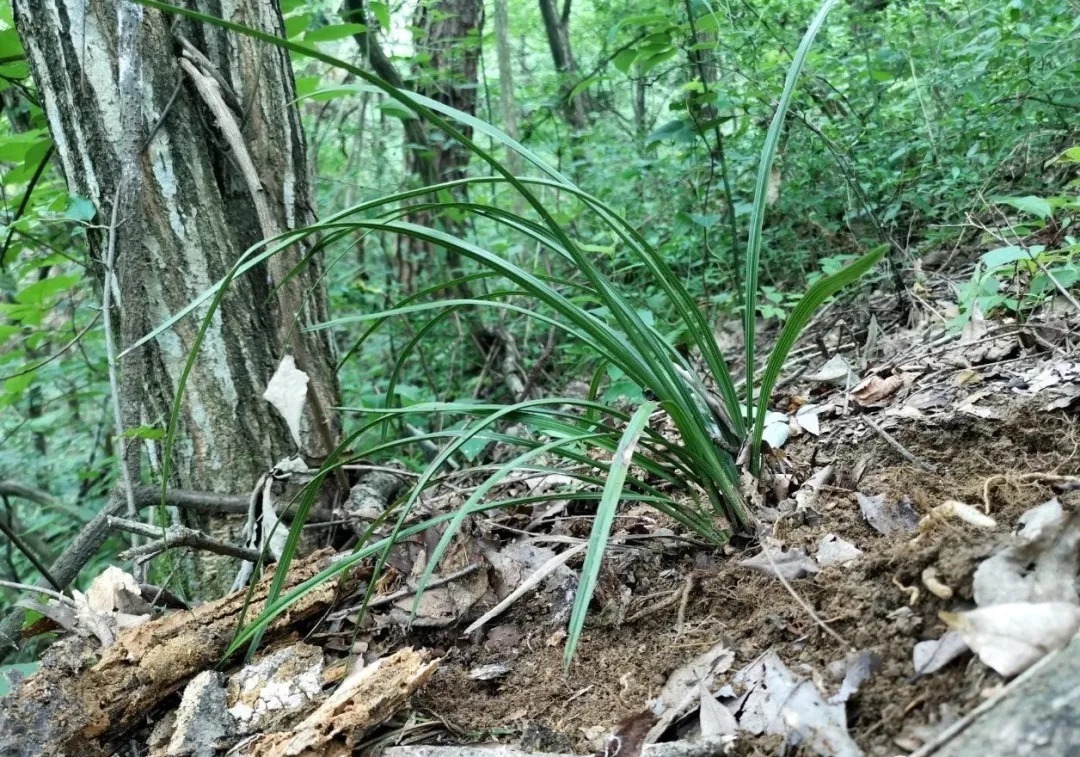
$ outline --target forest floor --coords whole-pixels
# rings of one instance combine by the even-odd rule
[[[1040,324],[977,323],[957,339],[931,348],[916,330],[890,335],[891,365],[872,370],[851,389],[809,380],[793,383],[779,403],[797,421],[796,408],[815,405],[819,423],[784,446],[784,466],[796,483],[828,475],[809,505],[791,500],[794,491],[769,492],[764,501],[764,542],[798,600],[757,555],[762,545],[732,545],[721,553],[670,541],[662,546],[641,537],[677,526],[642,511],[616,522],[616,537],[626,537],[604,568],[606,605],[588,627],[569,673],[564,673],[561,640],[549,601],[521,602],[477,643],[431,640],[445,656],[442,667],[417,699],[423,710],[467,733],[526,734],[530,749],[593,752],[614,724],[642,712],[673,673],[703,654],[717,655],[718,644],[732,653],[716,676],[713,694],[771,654],[798,680],[809,679],[832,704],[846,703],[846,726],[856,745],[868,754],[889,755],[916,750],[1000,689],[1005,680],[959,644],[952,650],[930,646],[918,672],[913,655],[917,643],[937,644],[950,628],[938,614],[975,606],[974,575],[980,563],[1010,546],[1019,516],[1074,486],[1080,430],[1068,408],[1078,394],[1076,355],[1064,341],[1024,349],[1029,332],[1062,333],[1066,318],[1054,317]],[[776,754],[784,736],[747,734],[743,729],[731,754]],[[734,714],[747,706],[737,689],[719,697]],[[844,748],[810,743],[806,753],[849,754]],[[692,735],[709,728],[692,716],[681,732]],[[505,672],[493,680],[474,680],[487,665]],[[791,480],[779,475],[772,488],[782,490]]]
[[[139,754],[166,755],[231,748],[233,754],[342,754],[356,747],[420,744],[499,744],[529,752],[602,753],[613,732],[623,740],[620,757],[634,757],[647,728],[683,743],[702,735],[729,744],[729,755],[778,754],[788,745],[807,755],[886,755],[918,751],[987,699],[1046,648],[1063,646],[1076,629],[1050,639],[1038,634],[1057,624],[1014,617],[1032,606],[1008,604],[1057,591],[1074,606],[1078,529],[1073,496],[1079,435],[1073,406],[1080,394],[1080,359],[1071,340],[1079,315],[1068,303],[1047,303],[1023,322],[974,318],[960,334],[941,329],[954,287],[942,284],[937,298],[924,288],[916,316],[854,339],[875,348],[843,351],[852,331],[827,313],[804,339],[791,381],[775,396],[774,409],[786,416],[789,438],[770,458],[765,485],[748,488],[760,526],[757,539],[735,539],[720,550],[701,543],[681,526],[645,506],[626,507],[618,514],[588,623],[571,667],[563,668],[565,630],[592,515],[573,506],[472,515],[440,566],[441,584],[428,590],[410,627],[411,588],[439,534],[424,533],[395,552],[367,615],[357,614],[363,585],[330,585],[297,604],[268,635],[262,672],[251,666],[192,678],[215,667],[235,628],[243,594],[151,621],[125,633],[83,632],[53,646],[38,675],[0,705],[0,721],[48,724],[37,741],[20,734],[16,753],[107,753],[135,735]],[[862,294],[841,320],[864,323],[896,311],[894,297]],[[483,474],[468,474],[423,501],[428,513],[459,505]],[[964,611],[997,605],[1015,613],[976,637],[962,634]],[[558,483],[529,473],[510,486],[533,492]],[[367,663],[367,683],[345,673],[350,652]],[[1038,523],[1042,535],[1017,546],[1021,522]],[[324,555],[295,567],[294,583],[311,575]],[[255,617],[265,594],[266,579],[253,593],[247,617]],[[107,649],[89,654],[85,646],[97,634]],[[42,696],[63,714],[60,719],[41,711]],[[191,737],[216,745],[192,752]]]

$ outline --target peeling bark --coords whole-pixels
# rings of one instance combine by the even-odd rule
[[[178,691],[197,674],[218,664],[235,635],[239,617],[256,618],[264,609],[271,578],[267,577],[253,591],[250,604],[246,604],[247,592],[240,592],[189,611],[181,611],[125,631],[110,648],[98,652],[82,638],[75,635],[51,647],[38,672],[25,680],[9,696],[0,701],[0,753],[7,755],[68,755],[72,757],[114,753],[109,744],[140,723],[165,698]],[[326,612],[337,595],[338,583],[332,580],[305,594],[268,628],[266,642],[295,632],[297,626]],[[330,552],[321,552],[292,567],[285,589],[298,585],[329,565]]]
[[[91,199],[99,214],[88,233],[97,281],[104,285],[109,220],[116,207],[115,255],[118,342],[122,351],[203,293],[229,271],[245,250],[265,237],[255,206],[263,201],[277,230],[296,229],[314,220],[309,172],[288,55],[283,50],[211,27],[174,19],[126,0],[14,0],[14,15],[71,193]],[[303,454],[317,458],[328,452],[338,437],[333,411],[338,394],[328,333],[301,334],[302,326],[327,319],[317,258],[288,283],[285,276],[311,252],[311,243],[297,245],[234,281],[212,319],[184,394],[169,484],[183,488],[235,493],[248,492],[261,472],[291,450],[285,426],[260,396],[278,361],[289,351],[310,377]],[[207,305],[124,358],[120,365],[125,426],[164,425]],[[183,37],[206,58],[239,103],[233,114],[262,187],[254,198],[218,122],[178,64]],[[189,8],[278,34],[283,24],[273,0],[187,0]],[[212,593],[228,586],[233,568],[219,558],[198,567],[200,586]],[[244,520],[235,516],[197,524],[220,539],[236,539]]]

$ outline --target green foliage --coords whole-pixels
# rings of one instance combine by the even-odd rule
[[[1046,197],[1037,195],[991,197],[990,202],[996,207],[994,216],[1002,221],[992,236],[1000,242],[1009,242],[982,253],[976,264],[975,272],[960,294],[960,315],[950,324],[956,329],[962,328],[976,312],[986,315],[1001,310],[1020,317],[1050,297],[1061,296],[1070,297],[1069,291],[1080,281],[1080,244],[1071,219],[1080,207],[1080,180],[1073,180],[1061,193]],[[1066,150],[1053,162],[1067,166],[1080,163],[1080,149],[1073,147]],[[1041,236],[1061,241],[1051,246],[1028,241]],[[1002,213],[1003,208],[1017,210],[1016,217]]]
[[[478,81],[436,67],[437,57],[397,6],[369,1],[366,24],[343,23],[335,1],[282,0],[286,35],[294,44],[298,99],[316,169],[323,222],[301,233],[319,233],[334,316],[327,325],[339,340],[348,443],[356,456],[406,461],[420,482],[335,572],[372,557],[384,561],[393,540],[374,536],[381,525],[398,538],[438,525],[448,541],[470,515],[537,503],[541,498],[498,499],[510,466],[554,473],[568,460],[584,467],[569,491],[550,495],[596,509],[598,529],[622,489],[622,499],[649,503],[716,543],[742,521],[732,452],[747,440],[757,454],[768,400],[787,351],[817,305],[884,255],[881,239],[891,239],[894,267],[955,237],[955,225],[974,213],[989,218],[974,276],[961,294],[961,325],[975,309],[1019,315],[1076,283],[1076,187],[1054,188],[1076,174],[1075,115],[1080,103],[1075,7],[1067,0],[1025,0],[977,5],[951,0],[838,4],[827,17],[815,0],[774,0],[726,5],[690,0],[659,12],[643,0],[572,4],[569,33],[578,70],[555,72],[536,2],[510,0],[510,26],[518,141],[496,127],[500,89],[492,26],[456,45],[479,45],[483,53]],[[47,563],[104,501],[115,471],[95,268],[83,232],[94,220],[92,202],[66,193],[6,0],[0,0],[0,86],[6,118],[0,124],[0,478],[19,478],[57,495],[53,510],[9,497],[9,513],[29,532]],[[517,447],[458,512],[412,524],[413,504],[440,481],[440,467],[417,453],[419,439],[441,445],[440,462],[454,457],[484,467],[494,447]],[[476,115],[387,87],[355,62],[359,32],[379,42],[406,82],[478,88]],[[757,318],[783,326],[759,384],[738,391],[712,333],[717,324],[743,320],[747,376],[755,371]],[[573,379],[591,383],[587,399],[523,400],[499,379],[489,350],[475,346],[485,327],[507,333],[541,395],[556,398]],[[434,148],[468,144],[473,161],[436,188],[418,188],[405,160],[417,151],[402,127],[423,118]],[[654,398],[679,428],[674,440],[644,426],[629,468],[610,462],[645,397]],[[166,479],[176,416],[124,432],[141,443],[161,442]],[[399,277],[404,248],[443,248],[449,256],[414,259],[421,273],[412,283]],[[236,640],[239,648],[299,594],[280,595]],[[292,235],[247,253],[235,276],[297,239]],[[689,480],[700,486],[699,501],[674,498],[670,491]],[[715,386],[727,417],[718,419],[702,397]],[[15,578],[33,580],[34,568],[15,553]],[[585,127],[566,117],[570,101],[583,105]],[[528,427],[530,439],[505,434],[510,422]],[[601,559],[601,527],[586,560]],[[192,311],[192,306],[145,338],[152,338]],[[228,282],[199,298],[213,303]],[[352,459],[341,453],[323,473]]]
[[[620,214],[584,191],[519,143],[482,121],[442,103],[394,88],[371,74],[320,51],[194,12],[176,9],[179,14],[236,31],[322,61],[343,70],[401,102],[473,152],[501,178],[461,179],[444,185],[391,195],[341,211],[328,219],[248,251],[225,279],[186,308],[213,297],[183,373],[166,434],[163,473],[165,481],[184,386],[204,334],[232,277],[304,236],[319,234],[325,241],[345,233],[390,233],[435,246],[501,276],[517,288],[499,296],[520,295],[527,306],[477,299],[448,300],[380,311],[376,328],[391,317],[458,306],[503,307],[540,321],[586,345],[641,388],[655,395],[682,437],[675,441],[651,434],[665,464],[655,464],[631,453],[649,415],[638,410],[622,437],[601,430],[587,415],[581,425],[566,418],[564,399],[531,400],[499,406],[450,436],[397,509],[397,518],[374,570],[379,575],[420,497],[452,455],[470,441],[497,428],[500,422],[519,418],[545,431],[557,430],[556,441],[539,447],[570,461],[584,459],[581,443],[614,450],[583,575],[583,589],[571,623],[569,658],[580,631],[614,511],[632,461],[672,482],[693,482],[708,495],[715,516],[723,516],[727,527],[745,531],[752,521],[740,495],[734,455],[741,443],[750,442],[750,468],[757,470],[768,394],[795,340],[816,309],[836,291],[868,270],[885,252],[881,248],[821,279],[799,300],[769,358],[755,410],[753,374],[754,308],[748,306],[745,333],[749,367],[745,398],[740,398],[709,326],[687,289],[659,255]],[[547,188],[574,197],[606,227],[604,231],[632,251],[634,261],[664,293],[681,321],[682,330],[700,352],[719,389],[723,410],[708,402],[706,387],[665,337],[603,272],[538,193]],[[419,195],[434,195],[436,201],[402,206],[407,211],[425,210],[463,218],[472,214],[505,227],[571,264],[582,280],[560,287],[454,233],[399,220],[395,204]],[[825,0],[802,40],[765,140],[751,215],[751,239],[745,261],[746,301],[754,300],[767,189],[782,125],[807,51],[835,0]],[[431,403],[394,409],[394,392],[383,408],[362,408],[375,419],[344,442],[325,464],[299,504],[268,595],[271,603],[279,597],[318,483],[343,462],[345,453],[362,434],[399,415],[432,416],[488,410],[459,403]],[[445,191],[455,185],[508,183],[532,209],[529,216],[500,206],[451,200]],[[465,134],[467,128],[516,150],[547,178],[521,178]],[[430,559],[416,592],[422,593],[449,542],[479,501],[478,496],[457,511]],[[660,507],[707,538],[717,539],[717,528],[698,517],[694,507],[661,500]],[[371,320],[366,313],[311,327],[318,330]],[[255,648],[270,614],[261,615],[249,640]],[[585,294],[602,308],[585,308],[566,294]],[[151,339],[185,314],[179,314],[143,339]],[[352,454],[365,459],[377,450],[369,448]],[[150,7],[167,8],[154,0],[139,0]],[[748,423],[754,434],[744,440]],[[505,465],[493,478],[509,472]],[[490,478],[481,491],[495,485]]]

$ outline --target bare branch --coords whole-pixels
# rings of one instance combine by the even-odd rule
[[[260,558],[259,551],[217,541],[195,529],[176,524],[163,528],[137,521],[111,516],[107,518],[108,528],[148,537],[155,540],[127,550],[120,555],[121,559],[128,560],[144,557],[151,557],[171,548],[186,547],[242,559],[251,562],[257,562]]]

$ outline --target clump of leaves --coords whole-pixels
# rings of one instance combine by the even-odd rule
[[[703,312],[664,259],[626,219],[506,135],[485,122],[430,99],[392,87],[374,75],[313,48],[152,0],[139,0],[147,5],[205,21],[328,63],[366,83],[335,88],[337,95],[375,88],[445,132],[490,166],[495,176],[471,177],[398,193],[353,206],[311,226],[251,249],[224,280],[141,341],[151,339],[205,300],[213,300],[201,327],[204,332],[229,280],[303,237],[319,234],[323,248],[350,234],[376,232],[407,236],[455,254],[510,283],[509,289],[479,297],[426,302],[413,299],[382,313],[345,316],[312,328],[333,328],[372,320],[361,341],[389,318],[435,312],[404,352],[414,347],[433,324],[457,307],[502,308],[538,321],[582,343],[655,398],[627,417],[588,399],[540,399],[505,405],[446,403],[356,408],[367,420],[325,464],[302,498],[263,613],[238,633],[231,649],[257,643],[266,625],[306,591],[371,556],[378,555],[377,575],[398,540],[447,522],[442,541],[430,557],[417,591],[419,597],[456,530],[470,514],[558,497],[599,502],[568,637],[565,657],[573,657],[619,499],[646,501],[716,544],[732,529],[747,529],[752,520],[739,493],[736,454],[745,444],[751,470],[758,470],[767,403],[788,353],[817,308],[843,286],[857,279],[879,260],[885,248],[876,249],[815,282],[793,306],[759,381],[755,384],[755,302],[767,190],[784,120],[810,46],[837,0],[824,0],[813,18],[794,57],[761,152],[744,273],[744,296],[747,381],[740,395]],[[280,594],[304,522],[323,478],[350,459],[344,451],[366,432],[383,427],[403,414],[449,414],[474,418],[461,427],[424,436],[445,443],[406,496],[369,527],[356,552],[285,595]],[[665,295],[711,375],[703,379],[599,267],[542,198],[553,193],[572,197],[599,221]],[[452,454],[470,441],[483,436],[523,447],[526,451],[491,475],[473,497],[455,512],[408,525],[412,508]],[[407,211],[427,210],[471,215],[495,223],[564,259],[581,279],[563,283],[537,274],[460,236],[401,220]],[[534,464],[543,454],[600,468],[603,478],[571,472],[586,489],[490,502],[482,497],[514,468]],[[512,187],[528,207],[527,211],[450,199],[447,190],[463,185]],[[540,175],[515,177],[501,160],[464,134],[463,126],[519,153]],[[648,483],[648,476],[682,486],[692,482],[707,495],[707,507],[677,503]],[[509,437],[497,431],[509,419],[521,422],[548,435],[546,442]],[[649,414],[658,406],[671,418],[680,436],[672,441],[648,427]],[[374,442],[353,454],[368,457],[414,443],[416,438]],[[164,455],[167,460],[181,401],[176,397]],[[598,421],[601,412],[627,423],[621,433]],[[611,453],[611,461],[598,463],[587,454],[591,447]],[[373,536],[395,515],[390,534],[376,541]],[[603,306],[585,309],[575,298],[582,294]],[[713,400],[705,381],[715,382],[720,397]],[[580,406],[584,414],[567,412],[567,404]],[[440,287],[455,290],[460,278]],[[196,358],[196,347],[189,356],[188,367]]]

